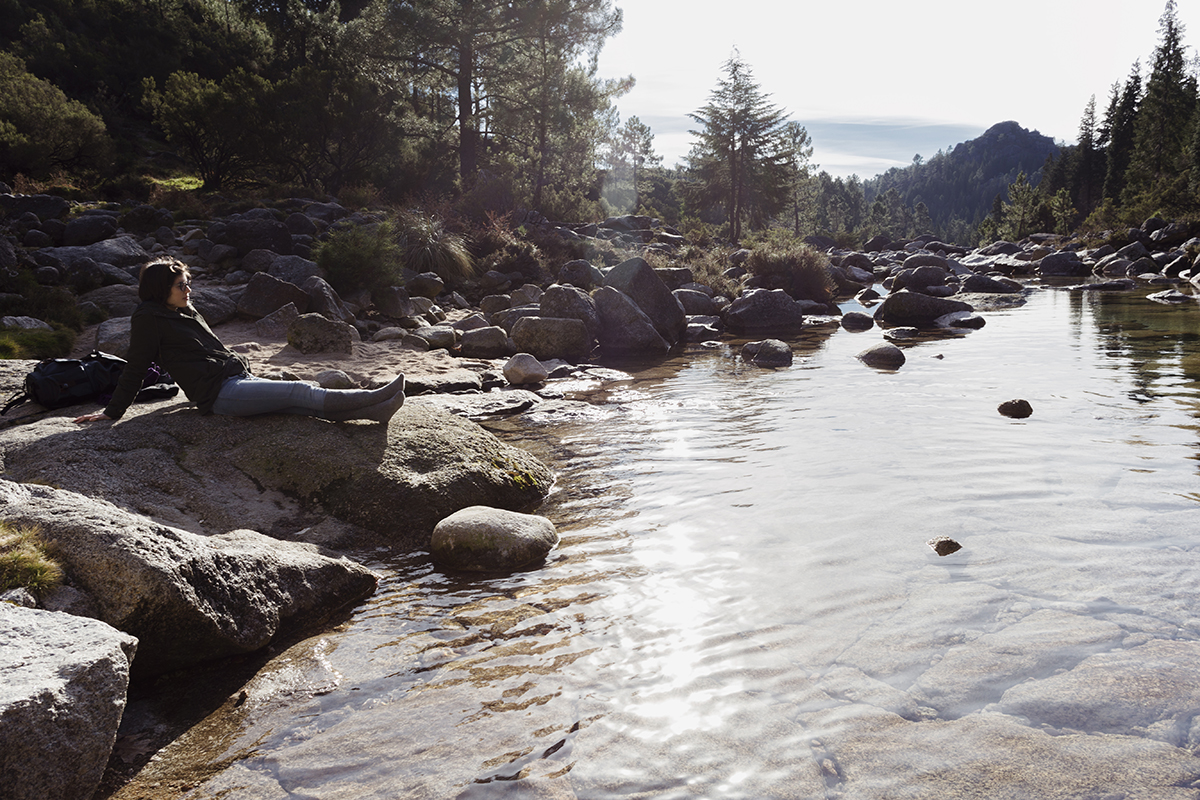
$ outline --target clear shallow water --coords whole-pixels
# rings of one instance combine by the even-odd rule
[[[1047,290],[1019,309],[986,314],[988,326],[967,336],[927,340],[907,348],[907,365],[893,373],[870,370],[853,357],[881,334],[816,329],[793,341],[797,362],[787,370],[763,370],[740,363],[735,348],[697,349],[610,389],[611,401],[583,415],[547,413],[492,427],[547,459],[559,476],[555,494],[541,511],[557,523],[563,542],[542,569],[491,579],[442,575],[421,558],[372,554],[384,579],[380,591],[337,630],[295,645],[247,686],[244,702],[218,711],[212,725],[178,741],[159,762],[205,760],[210,775],[188,783],[187,797],[439,798],[472,797],[1086,797],[1119,796],[1192,797],[1200,795],[1187,781],[1200,776],[1185,720],[1181,733],[1089,727],[1053,728],[1000,703],[1012,686],[1068,672],[1089,654],[1125,652],[1151,640],[1200,641],[1199,549],[1200,306],[1162,307],[1134,294],[1083,295]],[[1078,732],[1106,764],[1153,763],[1143,778],[1114,777],[1070,749]],[[1018,421],[998,415],[996,405],[1017,396],[1033,404],[1033,417]],[[964,549],[941,559],[924,543],[938,534],[954,537]],[[1030,763],[1061,772],[1055,795],[1038,784]]]

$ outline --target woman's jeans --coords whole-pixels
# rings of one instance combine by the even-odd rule
[[[228,378],[223,384],[213,408],[215,414],[231,416],[250,416],[268,413],[283,413],[316,416],[322,411],[327,390],[303,381],[274,380],[245,375]]]

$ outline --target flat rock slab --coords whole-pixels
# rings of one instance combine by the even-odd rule
[[[1122,798],[1126,800],[1195,800],[1195,782],[1200,780],[1200,759],[1162,742],[1115,735],[1053,735],[1021,725],[1009,717],[993,714],[973,715],[954,721],[910,722],[890,713],[858,705],[838,708],[802,717],[805,725],[819,741],[829,762],[828,776],[836,795],[844,800],[948,800],[952,798],[996,798],[1052,800],[1080,800],[1084,798]]]
[[[201,415],[179,399],[132,407],[121,421],[81,427],[70,422],[77,409],[41,415],[32,423],[7,428],[0,437],[0,457],[7,475],[17,481],[47,483],[92,497],[100,497],[161,522],[202,534],[246,528],[289,539],[332,518],[342,526],[322,543],[346,548],[376,536],[405,547],[426,545],[436,523],[461,507],[486,505],[520,511],[533,509],[546,495],[554,479],[548,468],[526,451],[503,443],[476,424],[417,399],[410,400],[388,424],[369,422],[336,423],[292,415],[266,415],[249,419]]]
[[[1200,743],[1200,733],[1190,723],[1200,705],[1200,643],[1192,641],[1153,640],[1138,647],[1090,656],[1070,671],[1040,680],[1019,684],[1005,692],[998,707],[1006,713],[1028,718],[1032,723],[1073,730],[1149,736],[1182,747],[1193,747]]]
[[[961,716],[999,700],[1005,690],[1028,679],[1049,677],[1057,671],[1073,667],[1087,656],[1119,646],[1126,634],[1118,625],[1091,617],[1046,608],[1033,613],[1018,622],[964,644],[951,648],[942,659],[918,679],[914,691],[922,703],[950,716]]]

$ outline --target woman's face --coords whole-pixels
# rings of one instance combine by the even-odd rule
[[[176,277],[166,302],[167,306],[175,310],[180,310],[187,307],[189,301],[191,288],[190,276],[184,274]]]

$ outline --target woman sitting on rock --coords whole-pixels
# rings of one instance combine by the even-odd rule
[[[387,422],[404,403],[404,375],[375,390],[329,390],[301,381],[270,380],[251,376],[247,360],[224,347],[203,318],[190,304],[191,281],[186,265],[174,260],[151,262],[141,269],[138,293],[142,301],[131,317],[131,337],[128,358],[115,391],[105,411],[78,416],[75,423],[120,418],[134,399],[152,361],[167,370],[191,402],[196,403],[202,414],[249,416],[268,413],[286,413],[312,416],[337,421],[360,419]]]

